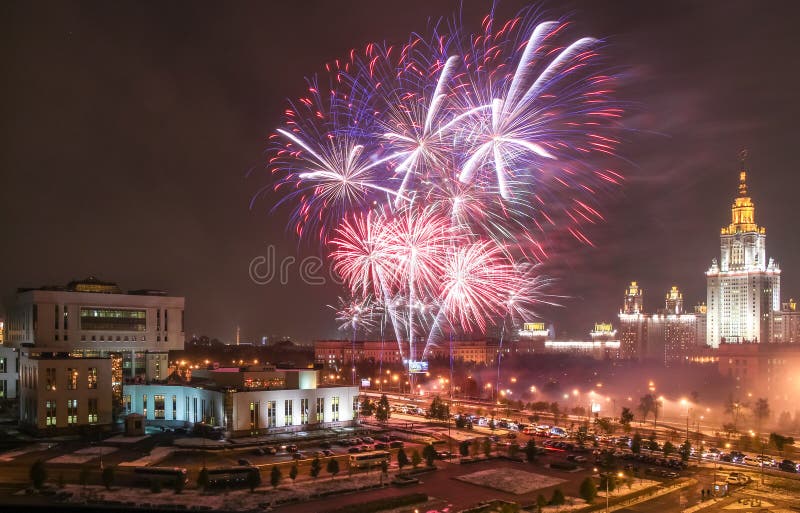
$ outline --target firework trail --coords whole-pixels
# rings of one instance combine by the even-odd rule
[[[408,343],[408,360],[415,359],[414,342],[425,341],[424,355],[446,328],[451,333],[485,332],[488,327],[527,318],[535,307],[555,304],[548,290],[552,282],[538,273],[538,264],[549,256],[548,243],[564,232],[583,244],[592,244],[584,227],[603,221],[602,200],[607,192],[621,185],[622,176],[604,163],[615,155],[619,140],[613,134],[623,113],[614,99],[613,79],[602,56],[602,42],[592,37],[575,37],[568,21],[542,21],[534,8],[527,8],[505,22],[489,14],[476,32],[446,19],[432,25],[427,34],[412,34],[405,44],[371,43],[326,66],[325,74],[308,81],[307,95],[289,104],[283,125],[271,137],[270,168],[276,177],[270,191],[278,196],[277,205],[290,207],[290,225],[300,238],[319,243],[355,299],[338,309],[340,322],[356,331],[354,319],[369,297],[382,307],[403,354],[403,342]]]

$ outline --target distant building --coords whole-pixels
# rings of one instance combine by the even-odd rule
[[[771,258],[767,260],[765,249],[766,241],[766,229],[756,224],[754,213],[755,207],[748,195],[746,179],[746,172],[742,170],[739,177],[739,193],[731,206],[731,223],[720,231],[720,260],[714,259],[707,273],[707,343],[716,348],[723,340],[729,343],[744,342],[770,342],[770,315],[780,309],[780,267]]]
[[[397,364],[406,363],[409,357],[407,347],[405,352],[401,355],[400,350],[396,341],[378,341],[372,340],[362,341],[340,340],[318,340],[314,342],[315,361],[330,369],[342,369],[354,362]],[[498,343],[492,340],[469,340],[465,341],[452,341],[452,356],[454,360],[459,360],[482,364],[488,364],[496,360],[499,349]],[[428,353],[424,355],[425,359],[450,358],[450,343],[444,343],[439,346],[429,348]],[[424,345],[420,344],[415,347],[415,354],[413,360],[423,359]]]
[[[627,359],[642,359],[647,354],[648,336],[648,323],[649,315],[644,313],[643,300],[643,289],[634,280],[626,290],[623,299],[623,305],[619,314],[620,358]]]
[[[666,293],[664,308],[652,314],[643,312],[643,290],[635,281],[626,290],[620,315],[620,348],[621,358],[630,359],[659,361],[668,366],[683,362],[693,351],[698,342],[698,324],[704,324],[706,319],[703,306],[696,307],[694,313],[685,313],[684,308],[683,296],[678,287],[674,286]]]
[[[772,405],[779,404],[785,409],[796,405],[797,391],[800,381],[797,371],[800,366],[800,343],[724,343],[715,348],[707,348],[699,351],[689,359],[691,363],[716,367],[720,375],[732,379],[742,398],[747,394],[757,397],[766,397]]]
[[[770,327],[771,341],[777,343],[800,343],[800,310],[797,309],[797,302],[791,298],[788,302],[784,302],[780,311],[772,313]]]

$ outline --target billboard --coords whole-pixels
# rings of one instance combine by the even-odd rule
[[[428,373],[428,361],[420,361],[410,360],[408,363],[409,369],[409,373]]]
[[[367,388],[371,386],[371,382],[369,378],[362,378],[361,381],[361,387],[363,387]]]

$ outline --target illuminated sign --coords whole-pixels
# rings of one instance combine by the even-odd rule
[[[429,366],[427,361],[420,361],[410,360],[408,363],[410,373],[424,373],[428,372]]]
[[[362,378],[361,381],[361,387],[367,387],[367,388],[371,386],[371,380],[368,378]]]
[[[601,410],[601,404],[599,403],[594,403],[594,401],[591,405],[591,412],[594,413],[599,413]]]

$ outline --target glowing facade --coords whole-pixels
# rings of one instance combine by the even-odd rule
[[[780,268],[772,259],[767,260],[765,251],[766,229],[756,224],[754,213],[755,207],[748,195],[745,171],[740,171],[739,193],[731,206],[731,223],[720,231],[720,260],[714,259],[707,273],[707,343],[713,347],[718,347],[721,341],[734,342],[758,342],[770,340],[770,322],[772,313],[780,310]]]

